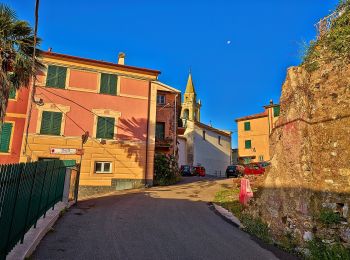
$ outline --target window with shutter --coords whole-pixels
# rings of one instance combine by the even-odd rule
[[[112,139],[114,138],[114,134],[115,118],[107,117],[98,117],[97,124],[96,134],[96,138],[108,139]]]
[[[51,87],[65,89],[66,79],[67,68],[65,67],[57,66],[53,65],[49,65],[48,68],[47,72],[46,85],[47,87]]]
[[[245,140],[245,149],[251,149],[251,140]]]
[[[112,74],[107,74],[103,73],[101,74],[100,89],[100,93],[105,94],[116,95],[117,93],[117,76]]]
[[[2,131],[0,137],[0,152],[4,152],[5,153],[9,152],[10,148],[11,134],[12,134],[13,124],[11,123],[5,122],[2,127]]]
[[[9,99],[15,99],[16,97],[16,89],[12,87],[11,86],[9,93]]]
[[[250,131],[251,127],[250,122],[244,122],[244,130],[246,131]]]
[[[277,106],[273,107],[273,109],[274,117],[278,117],[280,113],[280,106]]]
[[[62,113],[60,112],[55,112],[43,111],[42,114],[42,118],[41,125],[40,134],[49,135],[60,135],[61,133]]]
[[[165,136],[165,123],[163,122],[157,122],[156,125],[156,139],[159,140],[164,140]]]

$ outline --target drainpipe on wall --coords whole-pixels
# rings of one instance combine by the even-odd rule
[[[148,100],[148,104],[147,121],[147,128],[146,133],[147,131],[146,138],[146,156],[145,165],[144,182],[145,187],[147,184],[148,168],[148,154],[149,148],[148,150],[149,142],[149,131],[150,117],[151,99],[151,81],[149,81],[149,85]]]
[[[176,155],[176,150],[175,150],[177,146],[177,112],[176,114],[177,110],[177,99],[178,95],[177,93],[175,97],[174,114],[174,138],[173,153],[174,159]]]

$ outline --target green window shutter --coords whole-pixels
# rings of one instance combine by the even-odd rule
[[[46,86],[51,87],[60,88],[64,89],[65,88],[66,78],[67,68],[65,67],[57,66],[53,65],[49,65],[48,67],[47,74],[46,82]]]
[[[49,65],[48,67],[46,81],[46,86],[51,87],[55,85],[55,81],[53,80],[55,80],[56,70],[57,67],[55,66]]]
[[[40,134],[49,134],[51,126],[51,112],[45,111],[43,111],[42,114],[42,118],[41,125]]]
[[[114,95],[116,95],[117,83],[117,76],[115,75],[102,73],[101,75],[100,88],[100,93]]]
[[[250,123],[251,122],[244,122],[244,130],[246,131],[250,131],[251,128]]]
[[[251,149],[251,140],[245,140],[245,149]]]
[[[108,74],[101,74],[100,90],[100,93],[107,94],[108,92],[108,85],[109,79]]]
[[[114,130],[115,122],[115,118],[113,118],[107,117],[106,120],[106,130],[107,128],[106,134],[106,138],[111,139],[115,138],[114,137]]]
[[[161,122],[157,122],[156,125],[156,138],[160,140],[163,140],[165,136],[165,123]]]
[[[43,111],[42,116],[42,120],[41,125],[40,134],[51,135],[60,135],[61,131],[62,115],[63,114],[59,112],[55,112]]]
[[[110,78],[109,85],[109,90],[110,90],[109,94],[114,95],[116,95],[117,85],[117,76],[115,75],[110,75],[109,80]]]
[[[10,147],[11,134],[12,132],[13,124],[11,123],[7,123],[5,122],[2,127],[2,131],[0,137],[0,152],[8,152]]]
[[[273,107],[273,109],[274,117],[278,117],[280,114],[280,106],[277,106]]]
[[[96,138],[111,139],[113,139],[114,135],[115,118],[105,117],[98,117],[97,127],[96,134]]]
[[[9,93],[9,99],[15,99],[16,95],[16,89],[13,87],[11,87]]]
[[[64,89],[65,87],[66,82],[66,78],[67,68],[65,67],[58,67],[57,72],[58,73],[57,78],[57,87],[60,88]]]
[[[105,124],[104,120],[105,121],[102,117],[98,117],[97,127],[96,134],[96,138],[103,138],[104,136],[104,131],[105,133],[104,127],[105,129]]]
[[[51,115],[52,120],[52,124],[51,133],[53,135],[60,135],[61,131],[62,115],[62,113],[58,112],[52,112],[52,117]]]

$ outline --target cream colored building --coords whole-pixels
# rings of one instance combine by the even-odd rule
[[[270,105],[264,107],[265,111],[261,113],[248,116],[236,119],[238,132],[238,150],[239,162],[242,163],[269,161],[270,160],[269,149],[269,136],[279,116],[280,107],[279,104],[274,104],[271,100]]]
[[[200,122],[200,113],[201,103],[197,99],[191,74],[190,73],[188,80],[185,93],[184,94],[184,101],[182,105],[181,117],[183,121],[183,134],[179,136],[179,165],[205,166],[206,174],[213,175],[224,175],[227,166],[230,165],[231,159],[231,133],[232,132],[218,129]]]

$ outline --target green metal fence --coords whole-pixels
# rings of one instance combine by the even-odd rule
[[[62,200],[65,179],[66,167],[63,161],[57,160],[52,161],[14,164],[6,165],[0,165],[0,259],[5,259],[6,256],[19,241],[23,242],[25,233],[34,225],[35,228],[37,220],[42,216],[45,216],[46,212],[58,202]]]

